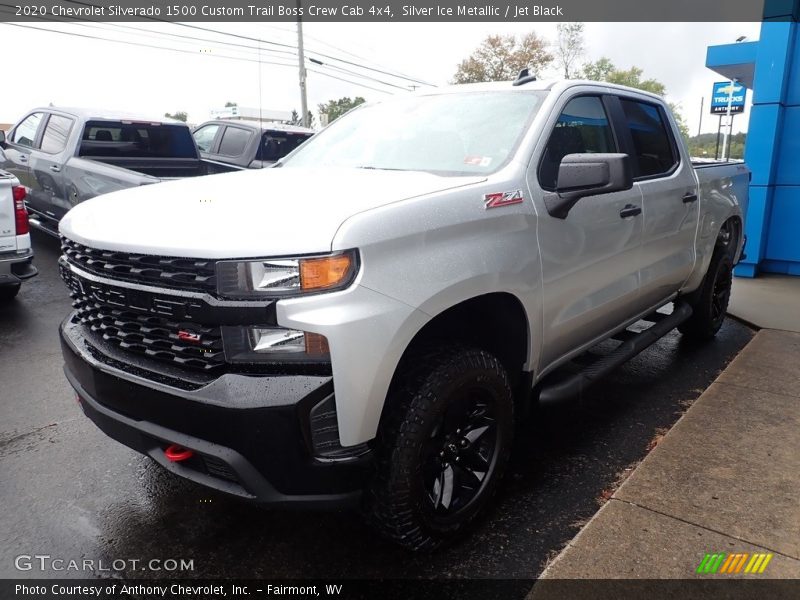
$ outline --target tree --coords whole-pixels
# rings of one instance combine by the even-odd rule
[[[168,112],[164,114],[165,117],[185,122],[187,122],[188,117],[188,113],[184,111],[177,111],[172,114],[168,113]]]
[[[302,121],[297,110],[292,110],[291,117],[286,123],[292,125],[299,126],[303,125]],[[308,122],[308,127],[312,128],[316,126],[315,117],[309,109],[307,118]]]
[[[575,78],[581,71],[574,66],[576,62],[583,54],[585,49],[583,36],[584,28],[584,24],[579,22],[572,23],[559,23],[557,26],[557,37],[555,47],[555,61],[562,70],[566,79]]]
[[[608,81],[612,73],[616,70],[612,62],[607,57],[603,57],[596,61],[584,64],[582,70],[581,77],[585,79],[596,81]]]
[[[227,101],[224,106],[225,108],[236,107],[239,105],[235,102]]]
[[[642,80],[643,70],[635,66],[625,70],[616,68],[614,64],[605,56],[600,59],[592,63],[588,63],[583,66],[583,71],[582,76],[586,79],[609,82],[639,89],[663,96],[667,92],[664,84],[654,79]]]
[[[318,113],[328,115],[328,123],[332,122],[353,108],[365,102],[363,97],[358,96],[353,99],[349,97],[343,97],[337,100],[330,100],[326,103],[318,104]]]
[[[512,35],[489,35],[469,57],[460,63],[454,76],[454,83],[468,83],[512,80],[516,78],[520,70],[527,67],[531,75],[538,75],[542,69],[553,61],[553,57],[546,49],[547,43],[533,31],[519,38]]]
[[[690,136],[688,126],[682,114],[680,105],[677,103],[669,102],[668,104],[675,119],[679,130],[684,140],[688,143]]]

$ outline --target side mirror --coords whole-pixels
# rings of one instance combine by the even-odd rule
[[[560,164],[555,193],[547,194],[544,199],[549,214],[556,218],[564,219],[575,204],[584,197],[616,192],[630,189],[633,184],[630,157],[626,154],[608,153],[606,154],[571,154],[564,157]]]

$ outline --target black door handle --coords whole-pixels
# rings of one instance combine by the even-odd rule
[[[683,203],[691,203],[697,201],[698,197],[696,193],[692,192],[687,192],[682,198]]]
[[[619,213],[621,218],[633,217],[639,215],[642,211],[641,207],[632,205],[633,204],[627,204]]]

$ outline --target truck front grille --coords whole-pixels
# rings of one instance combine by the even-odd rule
[[[77,317],[92,336],[115,347],[156,360],[194,369],[209,371],[224,365],[224,354],[220,328],[195,324],[181,323],[153,315],[143,314],[99,302],[82,293],[73,290],[71,294]]]
[[[130,253],[91,248],[61,237],[62,251],[67,260],[84,270],[99,275],[115,279],[191,291],[215,293],[217,286],[214,260],[162,256]]]

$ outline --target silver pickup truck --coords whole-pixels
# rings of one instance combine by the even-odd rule
[[[36,275],[38,271],[32,264],[34,255],[29,232],[28,215],[25,204],[26,191],[17,178],[7,172],[0,170],[0,301],[7,301],[13,299],[19,291],[22,282]]]
[[[189,128],[184,122],[127,113],[76,108],[43,107],[31,110],[6,134],[0,130],[0,168],[9,171],[21,181],[28,193],[27,204],[31,214],[31,225],[49,234],[57,235],[59,220],[70,208],[89,198],[123,189],[156,183],[165,180],[234,171],[237,167],[201,158]]]
[[[103,431],[182,476],[240,497],[270,505],[358,505],[380,532],[410,549],[430,549],[465,528],[487,505],[508,462],[516,421],[531,403],[560,401],[575,396],[598,378],[676,327],[688,337],[712,339],[724,319],[731,286],[731,269],[741,255],[749,172],[740,162],[694,168],[668,107],[660,97],[625,87],[582,81],[540,82],[523,75],[515,82],[459,86],[403,96],[357,108],[288,155],[275,168],[180,181],[118,192],[82,203],[63,218],[61,271],[76,304],[60,329],[67,373],[85,412]],[[576,371],[566,364],[599,343],[612,344],[619,344],[593,364]]]

